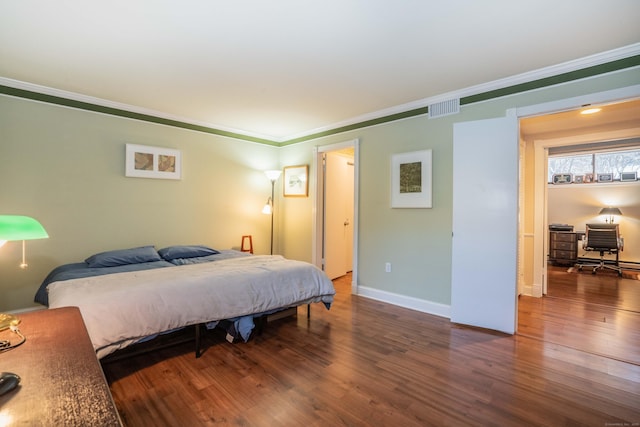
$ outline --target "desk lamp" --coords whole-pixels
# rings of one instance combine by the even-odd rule
[[[30,217],[17,215],[0,215],[0,247],[7,241],[22,240],[22,253],[23,257],[20,267],[24,269],[28,266],[26,262],[25,253],[25,241],[27,240],[47,238],[49,237],[42,225],[36,220]]]
[[[27,268],[25,253],[25,240],[48,238],[48,234],[39,222],[31,217],[15,215],[0,215],[0,246],[9,241],[22,240],[22,259],[21,268]],[[0,352],[2,352],[16,347],[24,342],[24,338],[18,329],[19,319],[13,315],[0,313],[0,331],[9,328],[15,333],[23,339],[17,344],[11,344],[7,341],[0,340]]]
[[[608,223],[613,224],[615,219],[615,215],[622,215],[622,214],[619,208],[615,207],[604,207],[599,213],[599,215],[606,215],[605,222]]]

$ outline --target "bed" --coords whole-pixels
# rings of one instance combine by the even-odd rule
[[[35,301],[52,308],[71,306],[79,307],[97,356],[101,359],[116,351],[167,332],[193,325],[205,324],[209,329],[221,324],[230,325],[235,335],[247,341],[254,326],[254,318],[305,304],[322,303],[329,310],[335,293],[334,285],[321,270],[309,263],[287,259],[279,255],[254,255],[233,250],[216,250],[202,245],[178,246],[157,250],[150,246],[98,253],[88,258],[82,263],[66,264],[53,269],[42,283],[35,296]]]

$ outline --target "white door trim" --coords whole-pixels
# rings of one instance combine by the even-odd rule
[[[547,290],[547,274],[546,261],[547,245],[546,241],[547,219],[547,194],[546,175],[547,163],[546,163],[548,148],[554,146],[576,144],[580,143],[578,138],[560,138],[542,141],[534,141],[535,165],[534,201],[535,205],[534,220],[534,234],[533,251],[534,255],[533,274],[533,290],[534,296],[542,296]],[[587,104],[600,104],[618,102],[640,97],[640,84],[631,86],[544,103],[516,108],[516,114],[519,119],[577,109]]]
[[[313,229],[312,238],[312,263],[322,269],[322,239],[323,234],[322,225],[323,223],[322,218],[324,210],[322,195],[324,191],[322,187],[324,170],[322,166],[322,155],[326,152],[339,150],[350,147],[354,147],[354,200],[353,223],[353,259],[352,282],[352,294],[358,294],[358,241],[359,219],[359,138],[338,143],[313,147],[313,151],[312,168],[316,173],[315,179],[312,180],[312,194],[315,194],[312,210],[312,225]]]

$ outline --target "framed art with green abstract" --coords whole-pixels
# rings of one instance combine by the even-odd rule
[[[402,153],[392,155],[391,164],[391,208],[432,208],[432,149]]]

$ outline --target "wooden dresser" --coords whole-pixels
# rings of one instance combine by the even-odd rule
[[[549,260],[555,264],[560,265],[574,265],[577,261],[578,233],[565,231],[550,231],[549,240]]]
[[[75,306],[56,309],[35,311],[18,315],[21,321],[19,328],[26,338],[26,342],[18,347],[0,354],[0,371],[15,373],[21,377],[20,386],[0,397],[0,424],[11,426],[15,425],[54,426],[123,426],[79,310]],[[20,339],[9,330],[0,332],[0,339],[16,342]]]

